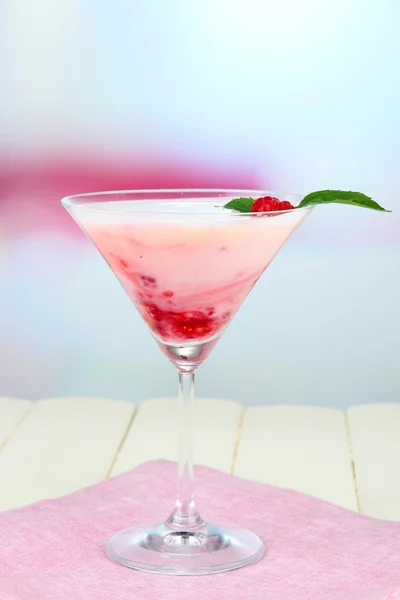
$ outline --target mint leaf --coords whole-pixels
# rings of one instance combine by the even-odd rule
[[[371,209],[379,211],[392,212],[382,207],[370,197],[358,192],[334,190],[321,190],[309,194],[305,196],[297,207],[300,208],[311,205],[332,203],[347,204]]]
[[[225,204],[223,208],[235,210],[239,212],[246,213],[251,212],[251,207],[255,199],[248,197],[241,197],[232,200],[226,204]]]
[[[335,190],[321,190],[309,194],[304,197],[296,208],[301,208],[312,205],[333,203],[346,204],[367,208],[378,211],[391,212],[381,206],[370,197],[364,194],[359,192]],[[252,197],[242,197],[231,200],[223,207],[229,209],[244,213],[250,213],[254,200]]]

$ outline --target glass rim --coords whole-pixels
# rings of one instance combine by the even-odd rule
[[[67,208],[73,208],[86,207],[95,212],[113,212],[109,210],[101,207],[101,200],[96,204],[96,197],[110,196],[110,200],[103,201],[115,201],[124,202],[130,200],[121,198],[112,200],[112,196],[131,195],[133,196],[162,194],[210,194],[209,198],[212,199],[214,195],[224,197],[242,197],[260,197],[268,195],[275,196],[289,195],[296,198],[300,201],[305,195],[289,192],[281,192],[270,190],[265,190],[238,188],[150,188],[146,189],[115,190],[80,193],[66,196],[61,199],[63,206]],[[246,212],[234,211],[226,214],[234,214],[235,217],[261,215],[272,215],[293,213],[295,211],[309,211],[314,207],[308,206],[299,208],[295,206],[293,209],[288,209],[280,211]],[[155,212],[146,210],[131,211],[118,208],[118,213],[143,214],[156,214],[161,215],[166,214],[171,215],[178,214],[182,215],[187,214],[193,214],[191,210],[173,211],[166,211],[160,210]],[[151,198],[147,200],[161,203],[168,202],[175,202],[179,200],[183,202],[188,202],[205,199],[208,197],[194,196],[180,199],[175,197],[169,198]],[[215,211],[203,211],[200,215],[216,215]],[[146,201],[145,197],[143,198],[138,198],[137,201]]]

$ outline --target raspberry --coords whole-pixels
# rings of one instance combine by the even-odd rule
[[[265,196],[257,199],[253,203],[251,208],[251,212],[268,212],[272,210],[276,210],[275,207],[280,202],[277,198],[269,196]]]
[[[271,212],[285,210],[290,210],[294,208],[289,201],[281,201],[274,197],[269,196],[265,196],[255,200],[251,208],[251,212]]]
[[[157,282],[155,278],[150,276],[144,275],[140,275],[140,279],[142,287],[153,289],[157,288]]]
[[[181,341],[203,339],[215,334],[226,322],[230,316],[230,312],[224,313],[220,319],[213,317],[215,308],[211,307],[204,312],[200,311],[186,311],[178,312],[162,309],[153,302],[145,301],[141,300],[141,304],[144,312],[142,313],[145,319],[153,330],[164,338],[169,338],[175,341]]]
[[[280,204],[280,209],[278,210],[291,210],[295,208],[289,201],[281,201]]]

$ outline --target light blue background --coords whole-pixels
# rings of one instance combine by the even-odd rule
[[[5,86],[0,112],[2,168],[31,160],[42,165],[59,155],[96,156],[116,163],[170,159],[186,164],[243,173],[243,180],[271,188],[305,192],[327,187],[364,190],[394,211],[390,216],[339,206],[318,208],[289,242],[247,300],[198,377],[198,394],[230,398],[249,403],[308,403],[342,407],[352,403],[400,401],[399,299],[400,245],[399,191],[400,125],[399,111],[400,5],[396,0],[361,2],[355,1],[235,0],[104,1],[74,0],[6,0],[2,7],[1,31]],[[13,234],[13,221],[3,221],[0,257],[0,393],[35,398],[52,395],[97,395],[130,399],[175,394],[174,370],[160,353],[112,274],[83,237],[33,226],[27,235]],[[9,205],[22,199],[4,187],[2,197]],[[11,217],[29,222],[29,209]],[[32,200],[26,192],[25,207]]]

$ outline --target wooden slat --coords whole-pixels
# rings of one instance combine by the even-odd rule
[[[400,403],[398,404],[384,404],[364,405],[350,408],[347,413],[354,463],[360,510],[364,514],[374,517],[392,520],[400,520]]]
[[[357,500],[351,464],[351,459],[344,412],[328,408],[295,406],[250,407],[246,409],[234,471],[237,475],[255,480],[304,492],[350,509],[357,510]]]
[[[4,397],[0,397],[0,451],[5,445],[12,434],[29,410],[31,406],[30,401]]]
[[[122,402],[91,398],[69,398],[45,400],[37,403],[0,397],[0,509],[12,508],[46,497],[54,497],[97,482],[110,474],[120,473],[146,460],[157,458],[176,459],[177,404],[175,399],[156,399],[142,404],[124,443],[124,437],[129,428],[135,410],[133,405]],[[302,491],[354,510],[357,508],[344,413],[331,409],[291,406],[249,408],[245,411],[234,471],[237,475]],[[348,410],[348,422],[356,472],[360,507],[363,513],[380,518],[400,520],[400,404],[384,405],[355,406]],[[230,471],[235,453],[239,427],[243,416],[243,406],[234,402],[210,399],[197,399],[195,462]]]
[[[135,408],[131,403],[92,398],[59,398],[37,402],[11,438],[0,455],[0,509],[14,508],[43,498],[59,496],[104,479],[111,468],[117,452],[132,419]]]
[[[135,419],[111,474],[115,475],[124,472],[145,461],[161,458],[172,460],[177,460],[177,400],[173,398],[161,398],[147,401],[141,404]],[[227,400],[206,399],[198,398],[196,402],[195,431],[195,463],[214,467],[227,472],[231,472],[239,426],[244,408],[238,403]]]

